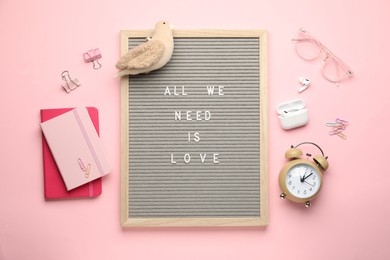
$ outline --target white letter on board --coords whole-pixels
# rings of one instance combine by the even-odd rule
[[[186,113],[187,117],[186,115],[187,120],[192,120],[191,117],[191,112],[193,111],[187,111]]]
[[[195,132],[194,135],[194,140],[195,142],[199,142],[200,140],[199,132]]]
[[[180,95],[176,92],[176,86],[174,86],[174,96]]]
[[[189,163],[191,159],[189,154],[185,154],[184,156],[184,160],[187,165]]]
[[[165,90],[164,95],[170,95],[170,91],[168,85]]]
[[[203,164],[205,160],[207,154],[203,154],[203,157],[202,154],[200,154],[201,163]]]
[[[196,120],[198,121],[202,120],[200,116],[201,116],[201,112],[203,111],[196,111]]]
[[[219,163],[218,159],[218,155],[220,154],[214,154],[213,157],[214,164],[218,164]]]
[[[175,120],[181,120],[181,111],[174,111],[175,113]]]
[[[219,86],[219,90],[218,94],[221,96],[222,95],[224,95],[223,90],[224,86]]]
[[[192,135],[194,136],[193,139],[195,142],[199,142],[200,140],[200,136],[199,132],[196,132]],[[191,132],[188,132],[188,142],[191,142]]]
[[[185,92],[185,88],[186,87],[182,86],[182,95],[185,96],[188,94],[186,93]]]
[[[174,161],[173,156],[173,154],[171,154],[171,164],[176,164],[176,161]]]
[[[214,90],[214,86],[206,86],[208,93],[208,95],[213,95]]]
[[[211,115],[210,111],[205,111],[205,120],[210,120],[211,116]]]

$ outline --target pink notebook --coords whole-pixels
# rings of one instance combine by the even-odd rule
[[[96,197],[102,193],[102,179],[100,178],[74,189],[70,191],[67,191],[66,187],[46,140],[42,134],[42,147],[43,159],[44,181],[44,196],[46,200],[55,199],[64,199]],[[43,109],[40,111],[41,117],[41,122],[44,122],[60,115],[73,109],[74,108],[61,108],[59,109]],[[93,107],[88,107],[87,109],[90,117],[99,136],[99,118],[98,109]]]
[[[111,171],[111,167],[101,143],[100,139],[96,131],[86,108],[79,107],[46,121],[41,123],[41,128],[61,175],[66,187],[68,191],[83,185],[99,178],[107,174]]]

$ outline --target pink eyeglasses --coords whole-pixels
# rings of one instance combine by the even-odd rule
[[[307,60],[313,60],[317,58],[324,53],[325,55],[322,66],[321,71],[322,74],[325,79],[339,86],[341,81],[350,78],[353,74],[350,68],[339,58],[335,55],[326,47],[319,41],[317,40],[306,31],[300,28],[297,39],[291,39],[295,44],[295,49],[297,53],[302,59]]]

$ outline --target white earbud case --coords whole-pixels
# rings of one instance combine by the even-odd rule
[[[277,106],[276,110],[279,115],[280,122],[283,129],[287,130],[295,128],[306,125],[308,121],[308,111],[305,107],[305,103],[303,99],[297,99],[293,100],[281,103]]]

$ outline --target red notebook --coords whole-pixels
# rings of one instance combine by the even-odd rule
[[[49,147],[43,134],[42,135],[43,158],[44,180],[44,195],[46,200],[55,199],[85,198],[92,197],[96,197],[100,195],[102,191],[102,182],[101,178],[97,179],[79,187],[68,191],[63,180]],[[62,109],[41,109],[41,122],[44,122],[55,117],[60,115],[73,109],[74,108],[66,108]],[[97,133],[99,136],[99,131],[98,110],[92,107],[88,107],[87,109]]]

